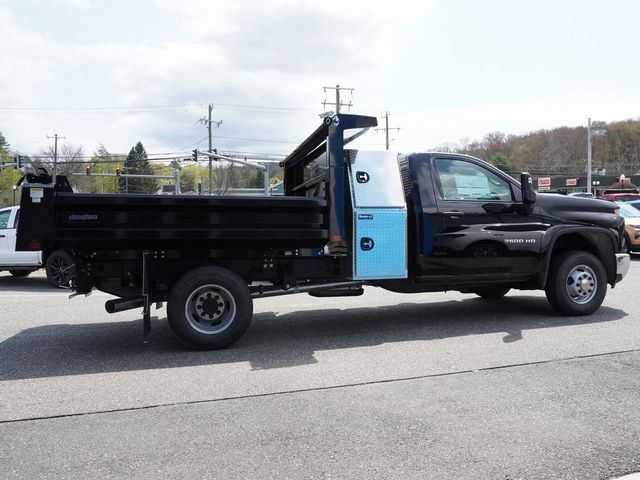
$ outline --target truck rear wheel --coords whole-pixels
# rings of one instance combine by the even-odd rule
[[[604,300],[607,287],[605,270],[598,258],[588,252],[574,251],[560,253],[552,259],[547,284],[545,290],[548,301],[560,313],[571,316],[589,315],[598,309]]]
[[[238,275],[226,269],[218,267],[202,267],[190,271],[177,281],[171,290],[167,307],[168,320],[171,327],[180,338],[194,348],[206,350],[223,348],[234,342],[242,336],[249,326],[253,311],[252,299],[247,285]]]

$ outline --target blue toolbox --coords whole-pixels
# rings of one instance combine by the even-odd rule
[[[350,183],[353,222],[352,245],[352,279],[357,280],[384,279],[398,279],[407,278],[407,210],[397,158],[397,154],[389,152],[371,152],[348,150],[346,160],[348,167]]]

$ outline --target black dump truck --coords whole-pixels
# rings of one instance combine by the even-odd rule
[[[362,295],[365,284],[403,293],[456,290],[496,300],[512,289],[544,289],[551,305],[562,315],[587,315],[596,311],[604,300],[608,284],[614,287],[627,273],[630,260],[624,240],[624,222],[611,201],[535,193],[528,173],[517,181],[490,164],[469,156],[446,153],[416,153],[404,155],[346,149],[348,143],[378,123],[374,117],[341,114],[325,118],[320,126],[283,161],[284,197],[172,196],[73,193],[65,177],[29,176],[23,188],[17,245],[20,250],[62,249],[73,252],[76,273],[70,286],[78,294],[89,294],[94,288],[118,297],[105,303],[109,313],[142,307],[144,334],[150,333],[152,304],[167,302],[167,319],[175,333],[190,346],[201,349],[223,348],[238,339],[250,325],[254,298],[305,292],[318,297]]]

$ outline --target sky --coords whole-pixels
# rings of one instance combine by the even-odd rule
[[[354,89],[342,91],[343,111],[379,117],[389,112],[391,148],[401,152],[433,150],[444,145],[483,138],[489,131],[516,134],[562,126],[586,126],[588,117],[608,122],[640,117],[640,72],[638,26],[640,3],[635,0],[394,0],[315,1],[289,0],[0,0],[0,28],[3,40],[0,49],[0,130],[16,153],[35,155],[52,145],[54,133],[66,137],[60,141],[81,148],[89,156],[102,144],[110,153],[126,153],[140,140],[151,155],[188,156],[193,148],[207,149],[207,127],[199,120],[207,115],[207,105],[213,104],[213,120],[223,122],[214,130],[213,146],[222,151],[281,155],[289,153],[320,124],[319,114],[336,108],[323,102],[335,102],[335,91],[322,88],[338,85]],[[361,138],[357,147],[373,150],[386,148],[383,131],[371,131]]]

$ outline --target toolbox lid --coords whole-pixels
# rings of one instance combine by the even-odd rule
[[[379,208],[406,208],[404,193],[396,152],[378,152],[351,150],[345,150],[349,173],[352,199],[354,208],[372,207]]]

